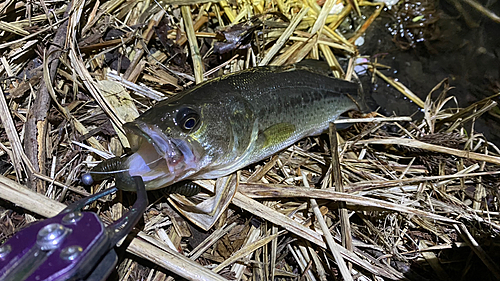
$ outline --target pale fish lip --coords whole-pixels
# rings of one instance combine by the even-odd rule
[[[125,124],[124,128],[127,130],[127,136],[131,142],[131,148],[136,151],[137,151],[144,145],[143,140],[145,140],[153,146],[160,158],[165,159],[171,173],[174,172],[174,167],[184,160],[183,152],[179,150],[176,143],[169,137],[165,134],[155,125],[149,125],[143,122],[135,120],[134,122]]]
[[[161,131],[161,129],[154,125],[150,125],[141,121],[138,120],[124,125],[131,147],[134,154],[129,157],[130,161],[128,163],[130,174],[142,176],[148,189],[155,189],[162,186],[148,188],[148,181],[156,182],[164,186],[183,179],[196,171],[198,157],[193,151],[187,139],[182,140],[171,138]]]

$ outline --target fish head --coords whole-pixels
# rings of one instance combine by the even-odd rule
[[[213,166],[224,155],[228,155],[232,149],[234,128],[230,123],[235,121],[233,117],[226,114],[227,107],[219,102],[190,100],[190,102],[173,99],[169,101],[161,102],[147,111],[135,120],[124,125],[133,154],[126,159],[124,166],[129,172],[131,176],[141,176],[148,190],[161,188],[184,179],[190,179]]]
[[[174,103],[153,108],[132,122],[126,123],[124,126],[133,154],[129,156],[125,162],[125,166],[128,170],[131,176],[142,176],[147,189],[156,189],[181,180],[196,172],[200,167],[201,161],[205,153],[197,139],[193,136],[201,126],[202,121],[200,108],[192,105],[182,105]]]

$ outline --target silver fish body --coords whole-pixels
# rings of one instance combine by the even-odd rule
[[[358,85],[344,80],[335,79],[312,71],[307,68],[299,66],[271,67],[272,66],[254,68],[213,79],[159,103],[144,113],[134,121],[124,125],[134,153],[123,160],[122,169],[127,170],[130,176],[142,176],[148,190],[161,188],[186,179],[207,179],[216,178],[230,174],[250,164],[261,160],[289,146],[301,138],[322,133],[328,126],[329,122],[333,121],[346,111],[357,109],[357,105],[354,100],[358,95]],[[131,189],[124,180],[120,189]]]

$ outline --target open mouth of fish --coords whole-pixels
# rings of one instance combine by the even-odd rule
[[[177,139],[167,136],[161,129],[154,125],[150,125],[137,120],[124,125],[131,148],[134,153],[127,158],[123,166],[128,169],[131,176],[141,176],[146,184],[148,189],[158,188],[181,180],[196,172],[198,156],[194,152],[188,139]]]

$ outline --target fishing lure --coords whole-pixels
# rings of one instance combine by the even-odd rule
[[[122,186],[129,185],[130,183],[131,177],[126,174],[127,169],[123,170],[123,163],[125,159],[121,157],[112,157],[114,158],[107,159],[101,162],[97,165],[88,173],[83,174],[81,180],[84,185],[91,185],[97,181],[101,181],[107,178],[114,176],[115,178],[115,185],[119,187]],[[169,193],[174,193],[182,195],[189,197],[193,196],[197,194],[201,191],[201,187],[197,184],[193,182],[189,181],[183,181],[172,184],[164,190]]]

